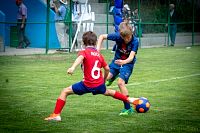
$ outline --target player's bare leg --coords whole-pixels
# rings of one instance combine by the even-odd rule
[[[128,97],[129,97],[128,92],[128,91],[125,85],[125,81],[121,78],[119,78],[118,81],[118,86],[120,90],[121,93]],[[125,102],[124,103],[124,109],[122,110],[121,111],[119,115],[128,115],[133,113],[133,109],[131,107],[129,103]]]
[[[123,79],[119,78],[118,81],[118,86],[120,90],[121,93],[127,96],[128,95],[128,91],[125,85],[125,81]]]

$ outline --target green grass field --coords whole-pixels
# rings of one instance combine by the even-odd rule
[[[123,117],[118,115],[123,106],[122,102],[111,98],[100,95],[96,96],[89,94],[82,96],[73,95],[68,97],[66,105],[62,113],[62,122],[47,122],[42,120],[52,112],[57,98],[63,88],[81,80],[83,76],[80,67],[77,70],[72,76],[66,74],[66,70],[72,63],[76,57],[76,53],[41,55],[17,56],[0,56],[0,132],[46,132],[85,133],[116,133],[165,132],[189,132],[200,132],[200,56],[200,47],[196,46],[189,49],[182,47],[154,48],[148,49],[139,49],[137,57],[138,59],[131,77],[127,86],[130,96],[138,97],[142,96],[148,98],[151,104],[151,108],[148,112],[143,114],[135,113],[131,116]],[[101,51],[109,63],[113,57],[109,50]],[[118,90],[115,81],[111,88]]]

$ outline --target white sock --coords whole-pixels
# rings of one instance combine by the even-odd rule
[[[132,103],[136,100],[140,99],[138,98],[129,98],[129,102]]]

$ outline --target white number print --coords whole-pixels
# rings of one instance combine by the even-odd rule
[[[97,60],[96,60],[91,72],[91,76],[95,79],[98,79],[100,76],[100,70],[101,70],[97,65],[99,61]],[[97,75],[95,75],[95,71],[97,71]]]

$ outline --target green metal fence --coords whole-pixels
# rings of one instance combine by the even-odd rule
[[[145,46],[145,41],[150,44],[151,42],[152,46],[156,41],[156,43],[162,45],[161,39],[168,47],[170,43],[170,37],[169,35],[170,29],[165,26],[166,24],[170,25],[169,17],[167,20],[168,8],[169,3],[175,3],[177,10],[181,13],[179,20],[176,24],[178,25],[177,32],[178,34],[182,34],[183,38],[186,36],[189,43],[189,45],[193,46],[197,44],[199,45],[199,41],[198,39],[200,35],[200,16],[196,14],[200,11],[200,2],[197,0],[191,0],[185,1],[175,0],[171,1],[167,0],[159,0],[161,1],[155,0],[150,1],[142,0],[124,0],[124,4],[128,3],[132,11],[136,8],[138,8],[138,15],[141,20],[137,22],[138,30],[138,36],[140,44],[140,48]],[[99,34],[102,34],[114,32],[114,27],[112,30],[113,24],[112,15],[109,14],[109,8],[110,0],[98,0],[102,3],[107,7],[104,8],[106,17],[104,21],[95,21],[95,26],[106,27],[106,31],[103,32],[94,30],[94,32],[99,32]],[[50,23],[52,23],[52,20],[50,20],[50,0],[47,0],[46,22],[29,22],[29,24],[46,24],[46,55],[49,49],[50,37],[49,33],[50,29]],[[69,40],[67,40],[69,47],[66,48],[71,49],[72,37],[72,19],[71,21],[72,15],[72,0],[69,0],[68,2],[70,9],[70,20],[67,22],[69,26]],[[113,47],[110,41],[106,41],[105,49],[109,49]],[[13,22],[0,22],[1,23],[5,23],[14,24]],[[96,16],[97,18],[99,14],[97,12]],[[152,41],[155,37],[155,42]]]
[[[182,3],[184,4],[178,3],[181,1],[176,0],[172,1],[166,0],[164,0],[163,4],[159,1],[155,1],[135,0],[124,0],[124,3],[128,3],[133,11],[135,9],[133,8],[138,8],[138,12],[139,18],[143,21],[138,21],[137,26],[138,24],[138,36],[141,48],[144,41],[142,41],[146,38],[146,34],[156,33],[160,33],[165,36],[164,37],[165,42],[164,43],[168,46],[169,46],[170,40],[169,31],[170,33],[169,25],[167,29],[166,24],[170,25],[169,17],[167,20],[168,9],[168,5],[173,2],[181,12],[182,10],[182,15],[183,15],[184,12],[190,12],[186,15],[190,14],[190,17],[186,18],[186,16],[182,16],[181,17],[185,19],[178,19],[180,20],[176,23],[178,26],[178,33],[187,33],[187,36],[190,36],[191,33],[191,46],[195,45],[196,44],[194,43],[199,43],[198,40],[195,42],[195,40],[196,32],[199,36],[199,20],[200,20],[196,14],[196,13],[199,9],[198,1],[194,0],[188,1],[188,5],[186,5],[190,7],[186,9],[182,9],[186,6],[184,2]],[[106,22],[99,22],[95,21],[95,25],[96,24],[106,25],[107,28],[106,33],[109,33],[108,27],[112,25],[114,23],[109,20],[109,7],[110,1],[108,0],[102,0],[98,2],[106,3],[106,12],[107,16],[106,18]],[[148,16],[148,11],[151,9],[147,10],[146,7],[148,7],[148,3],[150,8],[151,6],[152,8],[150,12],[155,14],[149,14]],[[105,48],[108,49],[110,48],[110,45],[108,41]],[[69,21],[70,29],[72,29],[71,24],[72,24],[71,20]],[[69,39],[71,39],[71,30],[69,31]],[[153,38],[159,35],[157,34],[156,34],[151,38]],[[71,40],[69,40],[69,46],[71,46]],[[70,6],[73,0],[70,0]],[[160,42],[159,38],[157,39],[158,43]],[[149,20],[148,17],[153,17]],[[161,17],[159,18],[152,18],[154,17]]]

